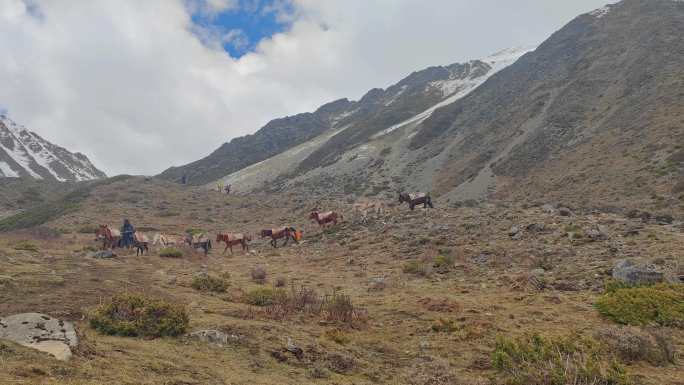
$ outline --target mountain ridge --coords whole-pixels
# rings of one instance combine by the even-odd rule
[[[0,118],[0,177],[9,177],[13,178],[26,177],[36,179],[43,179],[61,181],[81,181],[98,179],[106,177],[105,173],[96,168],[84,154],[71,152],[64,148],[49,142],[37,134],[16,123],[4,114]]]

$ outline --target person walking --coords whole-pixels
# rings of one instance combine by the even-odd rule
[[[130,222],[128,219],[124,219],[123,225],[121,229],[121,240],[122,244],[121,247],[125,248],[129,248],[136,243],[135,242],[134,235],[136,231],[134,226]]]

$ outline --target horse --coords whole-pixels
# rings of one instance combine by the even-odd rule
[[[200,234],[196,235],[186,234],[183,238],[183,243],[189,246],[194,249],[203,248],[205,256],[207,255],[212,246],[211,240],[204,235],[205,234]]]
[[[133,238],[134,242],[133,245],[136,249],[136,256],[143,255],[144,255],[145,250],[149,252],[149,240],[147,236],[141,233],[137,232],[133,234]]]
[[[309,219],[314,220],[322,227],[331,222],[333,226],[337,224],[338,218],[341,220],[343,219],[343,216],[333,211],[323,213],[319,213],[319,212],[315,210],[310,214]]]
[[[381,216],[385,214],[388,210],[387,204],[381,201],[374,201],[368,200],[366,201],[360,201],[353,204],[353,208],[354,212],[361,215],[364,220],[368,217],[369,214],[373,214],[377,216]]]
[[[166,235],[161,233],[157,233],[153,238],[153,240],[152,244],[155,246],[161,245],[167,247],[167,246],[171,246],[176,244],[176,241],[172,238]]]
[[[242,246],[243,251],[249,251],[248,242],[251,242],[252,239],[250,235],[241,234],[225,233],[218,233],[216,239],[217,245],[221,242],[226,242],[226,247],[223,253],[225,253],[230,247],[231,254],[232,256],[233,252],[232,247],[239,244]]]
[[[121,234],[119,230],[114,229],[110,229],[108,225],[99,225],[99,227],[95,234],[95,241],[103,241],[103,250],[108,248],[113,249],[119,246],[121,238]]]
[[[415,206],[418,205],[423,204],[425,209],[426,207],[434,208],[433,204],[429,193],[425,194],[426,193],[417,193],[413,194],[403,193],[399,193],[399,204],[406,202],[408,203],[411,210],[414,210]]]
[[[296,243],[299,243],[295,236],[296,230],[294,227],[280,227],[282,228],[270,229],[266,229],[261,231],[261,238],[271,237],[271,241],[270,243],[273,248],[277,248],[277,240],[285,237],[285,241],[282,246],[286,246],[290,238]]]

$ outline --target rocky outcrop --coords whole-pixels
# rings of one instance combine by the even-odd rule
[[[616,263],[612,271],[612,278],[631,286],[648,285],[665,281],[665,275],[655,264],[641,263],[638,264],[631,260],[623,259]]]
[[[0,339],[4,339],[9,340],[24,346],[48,353],[60,360],[67,360],[71,358],[72,354],[71,349],[77,347],[78,343],[78,338],[72,323],[57,319],[44,314],[36,313],[24,313],[0,318]]]

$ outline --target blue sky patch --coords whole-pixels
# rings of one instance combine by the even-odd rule
[[[249,52],[254,51],[259,42],[264,38],[268,38],[289,28],[288,18],[283,16],[293,14],[293,6],[289,0],[235,0],[235,6],[216,12],[208,12],[200,7],[191,8],[192,20],[195,26],[195,32],[204,43],[219,44],[231,57],[238,58]]]

